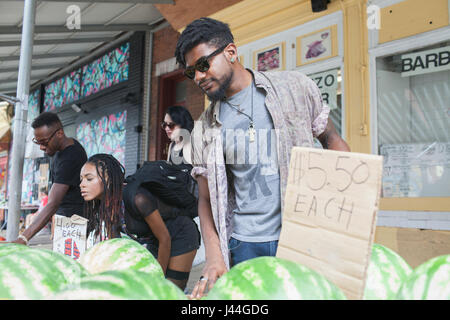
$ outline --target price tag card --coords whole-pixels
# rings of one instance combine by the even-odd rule
[[[364,291],[367,269],[370,259],[380,195],[382,171],[382,156],[310,148],[294,147],[292,151],[282,224],[282,229],[276,256],[300,263],[320,273],[343,290],[348,299],[361,299]]]
[[[86,237],[88,220],[78,215],[75,214],[70,217],[66,217],[61,215],[55,215],[55,222],[53,244],[53,251],[66,255],[77,261],[86,250]]]

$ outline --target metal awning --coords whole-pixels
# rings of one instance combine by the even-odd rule
[[[135,31],[149,31],[167,22],[153,4],[173,4],[174,0],[98,0],[94,1],[80,0],[48,0],[46,1],[37,1],[30,83],[31,88],[61,75],[73,67],[78,61],[123,37],[130,35]],[[24,0],[9,0],[0,2],[0,93],[15,95],[17,85],[24,6]],[[79,29],[68,29],[77,27],[75,16],[78,9],[80,14]]]

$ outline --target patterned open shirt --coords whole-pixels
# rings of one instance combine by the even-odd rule
[[[285,192],[287,185],[289,164],[291,151],[294,146],[313,147],[314,143],[314,137],[318,137],[325,130],[330,109],[322,100],[320,91],[314,81],[297,71],[260,72],[252,70],[248,70],[253,74],[255,85],[266,92],[265,103],[271,116],[277,137],[278,163],[280,176],[281,204],[281,212],[283,212]],[[220,103],[211,103],[196,122],[191,136],[192,148],[192,162],[193,166],[192,175],[195,179],[199,175],[206,177],[208,182],[212,214],[220,242],[220,248],[226,265],[229,270],[230,264],[228,242],[233,229],[232,222],[232,215],[236,205],[232,181],[229,173],[226,168],[219,114]]]

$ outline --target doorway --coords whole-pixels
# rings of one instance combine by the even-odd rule
[[[182,70],[177,70],[160,77],[159,86],[159,105],[158,110],[157,127],[156,160],[166,160],[168,156],[168,150],[170,142],[166,135],[164,130],[161,127],[167,108],[173,105],[178,105],[186,107],[186,96],[188,79],[183,74]]]

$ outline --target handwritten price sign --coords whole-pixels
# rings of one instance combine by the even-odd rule
[[[361,299],[364,290],[367,268],[370,259],[381,187],[382,165],[382,156],[306,148],[294,147],[292,151],[280,239],[277,256],[298,262],[319,272],[340,287],[349,299]]]
[[[88,220],[75,214],[71,217],[67,217],[59,215],[55,215],[55,225],[53,243],[53,251],[72,257],[75,260],[79,259],[80,255],[86,251],[86,240],[87,224]]]

